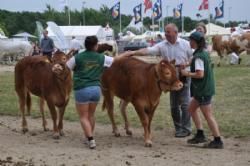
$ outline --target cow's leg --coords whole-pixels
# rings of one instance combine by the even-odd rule
[[[60,107],[59,110],[59,119],[58,128],[60,136],[64,136],[63,127],[63,120],[65,109],[65,105],[64,107]]]
[[[128,121],[126,109],[128,104],[129,103],[123,100],[121,100],[120,103],[120,110],[122,115],[125,122],[125,126],[126,134],[131,136],[132,135],[132,131],[130,129],[130,125]]]
[[[49,129],[47,127],[47,123],[44,112],[44,99],[42,98],[40,98],[40,103],[39,103],[41,115],[42,115],[42,125],[44,129],[44,131],[49,131]]]
[[[27,115],[30,116],[31,106],[31,97],[29,92],[27,92],[26,102],[27,110]]]
[[[22,119],[22,129],[23,133],[24,133],[28,132],[28,128],[26,119],[25,114],[25,96],[21,97],[19,95],[19,105],[21,113]]]
[[[54,103],[52,102],[50,101],[52,100],[47,99],[47,104],[49,108],[53,122],[53,133],[54,131],[53,136],[54,139],[58,139],[60,138],[59,131],[57,125],[57,114]]]
[[[149,122],[148,126],[149,134],[149,139],[152,140],[151,127],[152,118],[153,118],[155,110],[158,104],[154,107],[153,108],[153,109],[149,111],[148,115],[149,117]]]
[[[22,129],[23,133],[26,133],[28,130],[27,123],[25,115],[25,111],[26,99],[26,93],[23,86],[22,88],[20,85],[16,85],[16,91],[18,95],[19,99],[19,108],[21,113],[22,119]]]
[[[103,108],[106,108],[108,112],[109,117],[112,124],[112,126],[113,132],[116,137],[119,137],[120,135],[120,134],[116,125],[114,118],[114,111],[113,113],[114,106],[113,97],[109,92],[105,90],[106,91],[103,91],[104,100],[103,103]]]
[[[134,106],[139,117],[142,125],[144,129],[144,136],[145,146],[147,147],[151,147],[152,145],[152,141],[150,140],[149,129],[149,116],[145,113],[149,110],[147,110],[142,106],[139,104],[135,103]],[[138,103],[140,103],[139,101]]]

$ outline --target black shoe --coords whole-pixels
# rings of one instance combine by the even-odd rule
[[[204,145],[204,148],[217,149],[223,149],[224,147],[223,142],[221,141],[216,141],[214,140],[209,143],[210,144]]]
[[[189,136],[191,133],[188,131],[184,131],[180,132],[176,132],[175,135],[176,138],[183,138]]]
[[[242,60],[243,59],[239,58],[238,62],[239,66],[240,64]]]
[[[197,134],[192,138],[187,140],[187,143],[190,144],[197,144],[207,142],[207,140],[204,135],[202,136],[197,136]]]

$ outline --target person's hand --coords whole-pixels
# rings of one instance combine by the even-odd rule
[[[127,51],[122,54],[120,55],[124,56],[129,57],[134,55],[135,53],[135,51]]]
[[[189,76],[189,71],[184,70],[180,70],[182,71],[180,72],[182,76],[187,76],[185,77]]]

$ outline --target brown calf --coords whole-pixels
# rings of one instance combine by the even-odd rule
[[[135,108],[136,111],[144,128],[144,136],[145,146],[148,147],[152,146],[151,135],[151,123],[155,110],[159,103],[160,97],[162,91],[166,92],[170,90],[177,90],[181,89],[183,85],[177,78],[175,69],[173,65],[167,61],[163,60],[157,64],[149,64],[140,60],[134,58],[124,57],[114,62],[110,68],[105,69],[101,79],[103,96],[104,96],[103,109],[107,108],[110,119],[112,123],[113,131],[117,137],[119,133],[114,120],[113,114],[113,110],[114,106],[113,97],[116,96],[120,98],[126,102],[131,102]]]
[[[48,60],[46,56],[38,56],[26,57],[21,60],[16,64],[15,69],[15,89],[17,94],[19,98],[19,102],[22,119],[22,129],[25,134],[28,130],[27,122],[25,116],[25,104],[29,114],[31,106],[31,102],[30,93],[40,97],[40,111],[42,115],[43,123],[43,127],[45,131],[48,130],[46,126],[47,124],[44,115],[44,111],[43,106],[44,100],[46,101],[52,117],[53,123],[54,138],[59,138],[60,135],[63,135],[63,118],[64,112],[69,100],[69,96],[72,88],[72,84],[71,71],[67,67],[65,63],[69,57],[62,52],[56,52],[52,59],[52,63]],[[58,107],[59,111],[59,121],[57,126],[57,113],[55,107]]]

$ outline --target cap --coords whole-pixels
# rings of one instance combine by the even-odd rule
[[[203,40],[204,36],[201,32],[196,31],[192,33],[189,38],[195,40],[196,42],[200,42],[202,38]]]

